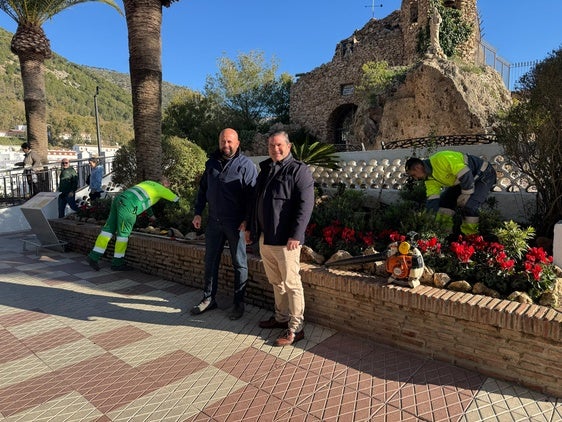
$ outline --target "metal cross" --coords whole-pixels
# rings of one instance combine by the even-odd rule
[[[372,15],[372,19],[375,19],[375,7],[381,7],[384,5],[380,4],[375,4],[375,0],[372,0],[372,2],[370,6],[369,5],[365,5],[365,7],[370,7],[371,9]]]

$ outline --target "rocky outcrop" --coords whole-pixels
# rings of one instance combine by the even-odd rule
[[[511,96],[498,73],[490,67],[459,65],[449,60],[430,59],[423,61],[408,73],[404,82],[385,99],[380,120],[377,124],[379,131],[376,137],[375,145],[395,140],[423,137],[432,135],[477,134],[489,132],[497,113],[507,108],[511,103]],[[373,112],[371,108],[366,108],[365,113],[369,114]]]

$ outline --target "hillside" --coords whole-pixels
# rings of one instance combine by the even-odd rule
[[[72,144],[81,141],[80,134],[89,132],[94,140],[96,132],[94,106],[94,96],[99,86],[99,94],[97,98],[102,143],[113,144],[126,142],[133,138],[132,121],[132,110],[129,75],[110,70],[78,65],[71,62],[53,52],[53,58],[46,61],[46,90],[48,109],[48,120],[53,144]],[[0,130],[6,130],[17,125],[25,124],[25,117],[22,85],[18,58],[10,50],[10,44],[13,34],[0,27]],[[176,93],[187,88],[163,82],[163,109],[168,104]],[[62,134],[71,134],[73,139],[62,141]]]

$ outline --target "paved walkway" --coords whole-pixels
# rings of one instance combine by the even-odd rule
[[[562,421],[562,401],[517,386],[381,344],[362,340],[310,323],[305,326],[306,339],[293,346],[278,349],[271,345],[280,330],[261,330],[257,321],[270,317],[270,311],[250,306],[242,319],[233,322],[228,319],[230,299],[218,297],[220,308],[195,318],[187,311],[201,298],[198,290],[135,271],[130,272],[92,271],[81,254],[43,249],[23,252],[22,239],[34,239],[27,233],[0,234],[0,421],[390,421]]]

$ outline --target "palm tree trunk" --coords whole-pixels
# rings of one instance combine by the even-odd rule
[[[23,85],[25,109],[27,129],[27,140],[30,145],[39,155],[43,163],[47,163],[48,142],[47,129],[47,118],[44,69],[44,62],[37,60],[20,58],[21,75]]]
[[[129,60],[133,107],[133,122],[136,148],[137,176],[138,181],[150,179],[158,180],[162,174],[162,148],[161,144],[162,132],[161,126],[162,116],[161,110],[162,94],[161,37],[162,9],[161,0],[124,0],[125,14],[127,22],[129,47]]]

